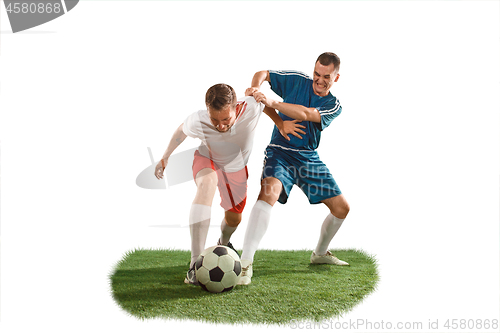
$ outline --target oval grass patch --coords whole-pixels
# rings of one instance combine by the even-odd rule
[[[184,319],[215,323],[239,323],[286,324],[293,320],[304,320],[319,321],[338,316],[349,311],[365,297],[375,289],[378,279],[376,260],[362,251],[350,249],[331,251],[340,259],[348,262],[351,266],[312,265],[309,260],[312,250],[291,251],[261,250],[256,252],[254,263],[254,273],[251,284],[247,286],[236,286],[232,291],[219,294],[212,294],[205,291],[200,287],[184,284],[184,278],[189,267],[190,252],[177,250],[149,250],[139,249],[128,253],[124,257],[116,266],[110,277],[111,287],[114,299],[128,313],[141,319],[161,318],[170,319]]]

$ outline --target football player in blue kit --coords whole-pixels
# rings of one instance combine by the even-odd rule
[[[243,269],[239,284],[250,285],[253,272],[252,264],[256,250],[267,229],[273,205],[278,201],[282,204],[286,203],[293,185],[297,185],[307,196],[311,204],[323,203],[329,208],[330,212],[323,222],[318,243],[310,258],[311,264],[349,265],[336,257],[328,250],[331,241],[349,212],[349,205],[327,167],[320,159],[316,150],[319,145],[322,131],[341,113],[342,109],[338,99],[330,93],[330,88],[339,78],[340,59],[336,54],[328,52],[320,55],[315,64],[313,78],[296,71],[260,71],[254,75],[251,88],[246,89],[246,95],[250,95],[269,108],[279,111],[279,116],[284,120],[295,120],[302,125],[302,130],[295,132],[287,141],[275,126],[270,143],[266,149],[260,191],[257,201],[251,212],[245,236],[241,259]],[[268,81],[273,91],[283,99],[283,103],[268,98],[259,90],[263,81]]]

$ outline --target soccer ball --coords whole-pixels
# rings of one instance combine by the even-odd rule
[[[241,274],[241,263],[237,253],[233,250],[226,246],[221,245],[217,245],[208,248],[203,251],[198,258],[195,264],[196,277],[202,288],[213,293],[219,293],[232,290],[235,285],[237,284]]]

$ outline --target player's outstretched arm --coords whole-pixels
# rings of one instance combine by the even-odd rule
[[[256,92],[260,91],[260,88],[263,82],[266,81],[270,82],[270,80],[269,71],[265,70],[264,71],[260,71],[254,74],[254,76],[251,83],[251,87],[247,89],[246,88],[245,95],[248,96],[252,96],[254,92]]]
[[[306,134],[301,128],[305,128],[305,126],[298,124],[299,120],[287,121],[283,121],[280,116],[276,113],[275,109],[266,106],[263,111],[267,115],[271,118],[277,127],[280,133],[286,140],[290,140],[288,134],[291,134],[301,139],[303,138],[297,133]]]
[[[301,105],[280,102],[278,101],[273,101],[272,106],[273,104],[274,108],[291,118],[302,121],[308,121],[320,123],[321,121],[321,116],[319,112],[314,108],[308,108]]]
[[[257,102],[262,102],[266,106],[277,110],[291,118],[298,120],[303,121],[321,122],[321,116],[319,112],[314,108],[308,108],[304,106],[300,105],[281,102],[270,99],[266,97],[263,93],[259,92],[255,92],[253,95]]]
[[[175,131],[165,152],[162,158],[155,168],[155,176],[159,179],[163,179],[163,173],[166,166],[168,162],[169,157],[178,146],[186,139],[187,135],[183,131],[183,124],[181,124]]]

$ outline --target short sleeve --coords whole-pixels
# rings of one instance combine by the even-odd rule
[[[265,106],[261,103],[257,103],[254,97],[252,96],[246,96],[246,97],[242,99],[242,101],[247,103],[248,108],[255,114],[261,114]]]
[[[334,100],[326,105],[320,107],[316,107],[316,109],[320,113],[321,119],[321,123],[317,123],[318,126],[321,131],[328,127],[333,120],[334,119],[341,113],[342,109],[342,108],[339,101],[335,98],[334,99]]]
[[[286,93],[292,91],[300,82],[300,81],[308,78],[306,74],[300,72],[294,71],[283,71],[269,70],[270,84],[272,90],[278,95],[283,98],[285,98]]]
[[[192,114],[186,118],[183,124],[183,128],[182,129],[185,135],[186,135],[193,138],[199,138],[202,133],[200,116],[199,111]]]

